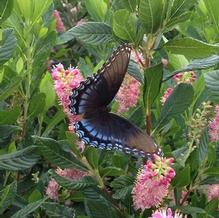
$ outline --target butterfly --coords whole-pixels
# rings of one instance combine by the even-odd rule
[[[153,139],[139,128],[124,118],[108,111],[108,106],[114,98],[120,87],[127,71],[130,58],[131,48],[128,44],[122,44],[114,51],[112,55],[94,75],[81,82],[79,88],[73,89],[70,97],[70,103],[69,108],[71,113],[77,115],[81,114],[83,118],[78,122],[74,124],[75,132],[84,144],[92,146],[101,149],[111,150],[114,149],[138,156],[146,157],[150,158],[153,153],[160,155],[162,154],[161,149],[154,143]]]

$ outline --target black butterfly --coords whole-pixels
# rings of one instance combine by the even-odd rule
[[[92,77],[88,77],[86,81],[81,82],[79,87],[73,90],[70,99],[71,102],[69,106],[71,113],[78,115],[79,114],[83,114],[83,119],[75,124],[75,132],[84,143],[97,148],[111,150],[116,149],[139,156],[148,157],[153,153],[161,155],[161,151],[154,142],[151,137],[127,120],[115,114],[109,112],[107,107],[113,99],[118,91],[121,85],[127,70],[130,57],[131,48],[127,44],[123,44],[117,48],[117,49],[97,73],[97,74]]]

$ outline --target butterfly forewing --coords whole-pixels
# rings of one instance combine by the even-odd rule
[[[71,112],[75,114],[93,114],[96,110],[100,109],[102,110],[112,101],[119,89],[123,80],[127,70],[130,56],[131,49],[126,43],[118,48],[103,66],[97,73],[94,77],[90,77],[85,81],[81,82],[80,86],[77,89],[73,90],[72,94],[70,97],[71,102],[69,106]]]

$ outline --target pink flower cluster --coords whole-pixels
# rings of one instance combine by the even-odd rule
[[[119,105],[118,108],[118,112],[124,112],[128,110],[130,108],[136,106],[140,93],[140,83],[135,79],[129,75],[127,74],[125,77],[123,82],[116,96],[116,101],[117,101]]]
[[[173,78],[173,80],[175,80],[177,84],[184,83],[192,84],[196,79],[196,75],[194,71],[186,71],[188,72],[180,73],[176,74]],[[168,98],[172,93],[174,88],[170,87],[164,92],[164,94],[161,98],[161,104],[164,105],[164,104]]]
[[[154,155],[154,164],[152,161],[148,160],[143,169],[140,170],[136,179],[135,185],[132,191],[133,199],[133,201],[135,209],[140,209],[143,211],[148,208],[159,205],[163,199],[163,198],[167,196],[170,183],[172,179],[175,175],[175,171],[174,170],[171,166],[173,162],[173,158],[167,158],[169,159],[159,157],[158,155]]]
[[[70,68],[66,70],[64,68],[62,64],[58,64],[57,66],[52,69],[52,77],[54,81],[54,85],[56,93],[58,96],[62,105],[63,105],[64,111],[68,117],[71,124],[72,125],[76,122],[78,121],[79,117],[70,113],[68,106],[70,103],[69,96],[71,95],[72,89],[78,88],[77,87],[81,84],[79,83],[85,79],[83,77],[77,68]],[[72,130],[72,127],[70,127],[70,130]]]
[[[77,169],[65,169],[63,170],[59,168],[57,168],[56,171],[56,173],[60,176],[76,181],[80,180],[83,177],[87,175],[88,174]],[[53,180],[50,180],[46,189],[46,194],[50,199],[58,201],[56,200],[58,200],[59,192],[58,192],[60,187],[58,183],[57,183],[55,179],[51,179]]]
[[[140,67],[144,68],[145,63],[144,62],[144,58],[142,53],[136,50],[132,50],[131,52],[131,56],[134,60]]]
[[[196,80],[196,75],[194,71],[186,71],[188,72],[180,73],[176,74],[173,78],[177,83],[177,84],[182,83],[188,83],[190,84]]]
[[[211,201],[211,200],[216,198],[219,199],[219,184],[212,184],[214,185],[209,185],[208,188],[208,200]]]
[[[65,30],[65,28],[60,15],[59,11],[55,10],[53,12],[53,17],[55,18],[56,24],[56,31],[59,32],[64,32]]]
[[[186,216],[184,216],[181,214],[177,212],[175,212],[175,215],[172,211],[171,208],[162,208],[164,209],[159,209],[154,212],[151,217],[148,218],[184,218],[182,217],[186,218]]]
[[[218,104],[215,108],[215,115],[214,119],[210,122],[209,127],[209,131],[210,141],[216,142],[219,141],[219,106]]]

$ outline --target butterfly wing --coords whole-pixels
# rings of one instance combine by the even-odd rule
[[[101,112],[96,114],[90,118],[84,119],[80,121],[75,124],[75,131],[78,136],[85,144],[102,149],[112,150],[113,149],[117,149],[129,153],[133,154],[136,156],[149,156],[153,153],[156,153],[160,155],[161,152],[150,136],[149,136],[136,126],[131,123],[127,120],[113,113]]]
[[[129,61],[130,57],[131,48],[126,44],[122,44],[124,45],[119,46],[117,50],[113,52],[112,56],[108,60],[97,73],[94,77],[88,77],[87,80],[83,81],[78,88],[74,89],[70,98],[71,102],[69,106],[70,110],[73,114],[86,114],[84,113],[90,114],[98,110],[104,110],[108,104],[112,101],[119,89],[127,71]]]

